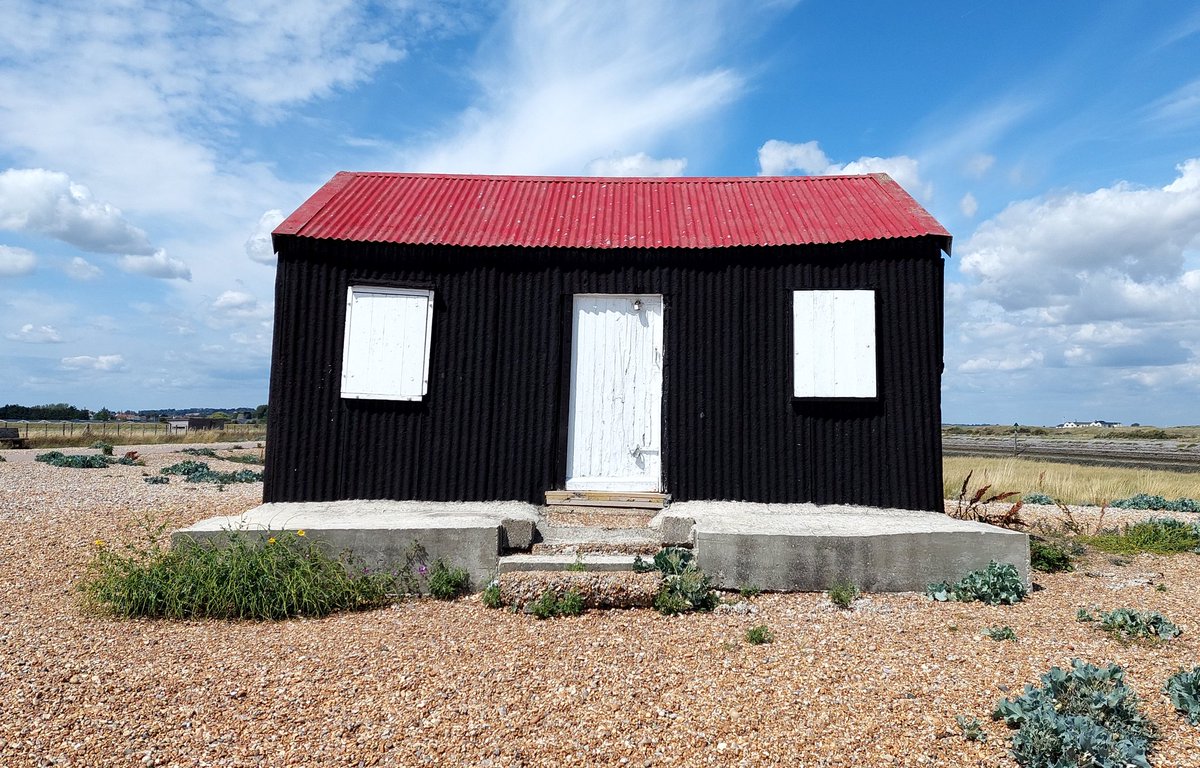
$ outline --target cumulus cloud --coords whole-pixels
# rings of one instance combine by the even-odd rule
[[[108,372],[121,370],[126,366],[122,355],[81,356],[65,357],[61,359],[61,364],[65,369],[80,370],[87,370],[103,372]]]
[[[857,175],[875,173],[886,173],[904,188],[916,197],[927,199],[932,196],[932,185],[921,180],[918,160],[905,155],[886,157],[865,156],[853,161],[841,164],[832,161],[820,147],[818,141],[810,141],[797,144],[772,139],[765,142],[758,150],[759,176],[777,176],[797,172],[816,175]]]
[[[1106,293],[1106,300],[1117,300],[1131,310],[1144,301],[1154,302],[1154,293],[1182,287],[1185,250],[1195,246],[1200,235],[1200,159],[1191,159],[1177,166],[1178,178],[1161,188],[1143,188],[1123,182],[1088,193],[1070,193],[1013,203],[992,219],[981,225],[966,243],[960,271],[978,281],[978,293],[1010,310],[1035,306],[1064,307],[1086,294]]]
[[[247,240],[245,246],[246,252],[251,260],[264,264],[275,265],[276,257],[271,240],[271,233],[285,218],[283,212],[277,209],[267,211],[261,216],[254,232]]]
[[[123,271],[161,279],[174,279],[191,280],[191,272],[187,265],[179,259],[167,255],[164,249],[159,249],[151,255],[143,256],[126,255],[120,258],[119,265]]]
[[[0,173],[0,228],[49,236],[91,252],[131,254],[150,254],[154,252],[145,233],[125,220],[120,210],[108,203],[94,199],[87,187],[71,181],[67,174],[43,169],[8,169]]]
[[[71,279],[79,281],[88,281],[96,279],[102,275],[102,270],[81,257],[73,257],[64,269],[64,271]]]
[[[22,325],[20,330],[6,335],[6,339],[27,343],[60,343],[62,339],[60,334],[53,326],[47,325],[36,326],[30,323]]]
[[[727,42],[735,7],[707,0],[692,3],[685,14],[673,5],[630,0],[598,3],[552,1],[516,4],[514,12],[483,54],[474,72],[482,95],[439,139],[405,152],[397,164],[422,172],[571,173],[614,150],[655,144],[660,138],[697,128],[701,121],[741,95],[743,77],[715,61],[719,47]]]
[[[29,274],[36,270],[37,258],[32,252],[21,248],[0,245],[0,277],[11,277]]]
[[[586,168],[586,174],[593,176],[656,177],[682,176],[687,164],[686,158],[668,158],[656,159],[643,152],[635,154],[617,157],[600,158],[590,161]]]
[[[990,382],[998,372],[1006,375],[993,397],[1021,403],[1056,401],[1064,412],[1042,417],[1048,421],[1082,417],[1074,410],[1085,406],[1095,411],[1094,417],[1146,421],[1156,417],[1163,423],[1194,422],[1194,413],[1179,412],[1179,404],[1196,402],[1200,389],[1200,268],[1196,268],[1200,239],[1200,161],[1189,160],[1177,166],[1177,178],[1156,188],[1122,182],[1089,192],[1065,192],[1015,203],[979,227],[964,245],[960,269],[969,282],[946,286],[946,364],[969,381]],[[1088,384],[1082,398],[1078,386],[1080,375]]]

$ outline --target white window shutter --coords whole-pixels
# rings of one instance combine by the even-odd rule
[[[846,290],[842,291],[795,291],[793,312],[794,396],[800,398],[875,398],[877,391],[876,374],[875,301],[874,292],[867,290]]]
[[[342,398],[393,400],[420,400],[427,393],[433,302],[433,291],[363,286],[351,286],[348,291],[342,370],[341,392]]]

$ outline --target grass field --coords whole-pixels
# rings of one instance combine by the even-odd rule
[[[1176,440],[1194,442],[1200,442],[1200,426],[1187,426],[1161,427],[1151,425],[1109,428],[1095,427],[1061,428],[1033,426],[1017,426],[1018,435],[1041,437],[1053,439],[1086,440]],[[1013,435],[1014,427],[1010,425],[995,425],[967,426],[949,425],[942,428],[942,435],[980,436],[985,437],[1009,437]]]
[[[223,430],[192,430],[185,432],[171,432],[166,424],[151,422],[38,422],[0,421],[0,427],[16,428],[32,448],[57,447],[87,447],[98,441],[119,445],[226,442],[237,441],[257,442],[265,439],[266,426],[262,424],[227,424]]]
[[[957,498],[963,482],[969,472],[973,472],[969,486],[971,490],[991,484],[989,494],[1004,491],[1015,491],[1022,494],[1040,492],[1066,504],[1090,504],[1097,505],[1143,493],[1162,496],[1172,500],[1182,497],[1200,499],[1200,474],[1159,470],[1089,466],[1024,459],[963,456],[946,456],[943,461],[943,485],[945,498]]]

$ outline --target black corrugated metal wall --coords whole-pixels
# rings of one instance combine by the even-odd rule
[[[578,293],[660,293],[665,303],[663,466],[665,489],[677,500],[710,499],[859,504],[941,510],[940,381],[942,354],[943,264],[937,238],[768,249],[574,251],[513,248],[465,249],[334,242],[280,237],[265,501],[310,501],[357,498],[451,500],[514,499],[540,503],[545,490],[562,487],[565,465],[571,295]],[[421,403],[340,399],[341,362],[347,285],[372,284],[433,288],[435,294],[429,392]],[[791,394],[793,289],[872,289],[876,291],[879,398],[871,402],[796,401]]]

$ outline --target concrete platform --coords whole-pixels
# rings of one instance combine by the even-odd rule
[[[1029,547],[1027,534],[980,523],[958,520],[940,513],[863,507],[729,502],[688,502],[673,504],[652,523],[677,538],[689,527],[697,565],[711,577],[715,586],[726,589],[751,588],[785,591],[817,591],[827,589],[836,579],[850,580],[862,590],[878,592],[923,591],[930,582],[956,581],[969,571],[986,568],[990,560],[1012,563],[1025,581],[1029,582]]]
[[[304,530],[307,537],[335,556],[347,550],[369,567],[382,567],[403,564],[410,546],[416,540],[425,548],[430,564],[438,559],[468,571],[472,590],[482,589],[497,572],[499,554],[506,549],[528,549],[531,545],[540,507],[522,502],[477,502],[443,503],[408,501],[340,501],[263,504],[241,515],[209,518],[174,533],[172,538],[187,537],[197,540],[219,538],[230,530],[267,532]]]
[[[985,568],[990,560],[1013,563],[1027,583],[1029,576],[1028,536],[984,524],[957,520],[940,513],[844,506],[784,505],[731,502],[686,502],[673,504],[654,518],[649,529],[618,532],[597,529],[596,536],[618,539],[692,545],[697,563],[720,589],[752,588],[782,591],[821,591],[840,579],[849,580],[865,591],[923,591],[929,582],[958,580],[968,571]],[[306,530],[306,535],[335,555],[347,550],[372,568],[400,565],[413,541],[420,541],[431,562],[439,558],[469,571],[472,589],[478,590],[501,571],[501,556],[527,552],[544,531],[548,541],[567,543],[588,529],[547,526],[543,507],[522,502],[485,502],[341,501],[265,504],[238,516],[209,518],[173,535],[198,539],[219,537],[229,530],[261,531]],[[534,567],[520,558],[507,561],[512,569]],[[563,569],[575,561],[574,554],[561,555]],[[597,555],[584,554],[589,565]]]

